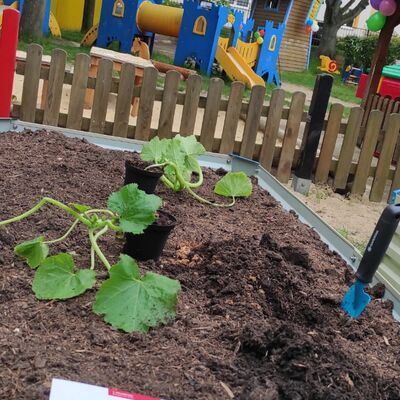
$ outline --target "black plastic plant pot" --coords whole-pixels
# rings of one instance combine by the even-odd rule
[[[153,194],[160,178],[163,174],[163,172],[146,170],[140,167],[133,165],[131,161],[127,160],[125,162],[125,178],[124,185],[132,183],[136,183],[139,189],[149,194]]]
[[[164,211],[159,211],[157,220],[145,230],[143,234],[137,235],[129,233],[125,233],[125,244],[122,252],[138,260],[143,261],[154,259],[156,262],[160,257],[164,248],[170,233],[176,225],[176,219],[170,214]]]

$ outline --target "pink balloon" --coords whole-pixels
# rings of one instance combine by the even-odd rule
[[[381,2],[383,1],[381,0],[370,0],[370,3],[373,8],[377,10],[379,10]]]
[[[397,5],[395,0],[382,0],[379,8],[380,12],[385,16],[390,16],[394,14],[397,8]]]

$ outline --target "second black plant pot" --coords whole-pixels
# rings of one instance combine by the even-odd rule
[[[170,214],[164,211],[158,211],[159,216],[157,220],[145,230],[143,234],[137,235],[129,233],[125,233],[125,244],[122,252],[140,261],[151,260],[158,260],[160,257],[165,246],[167,240],[170,233],[176,225],[176,219]]]
[[[124,185],[132,183],[136,183],[139,189],[149,194],[153,194],[160,178],[163,174],[163,172],[146,170],[138,166],[133,165],[131,161],[125,160],[125,176]]]

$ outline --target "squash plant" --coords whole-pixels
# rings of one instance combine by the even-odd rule
[[[146,168],[146,170],[156,167],[163,167],[163,175],[161,180],[167,187],[176,192],[185,190],[200,202],[217,207],[232,207],[238,197],[247,197],[251,195],[252,191],[252,185],[250,179],[242,172],[229,172],[219,181],[215,185],[214,192],[219,195],[233,199],[228,203],[215,203],[204,198],[193,190],[203,185],[203,175],[202,170],[197,160],[198,156],[205,153],[205,149],[202,144],[198,142],[195,136],[182,137],[178,134],[172,139],[160,139],[156,137],[149,142],[143,145],[141,156],[142,160],[154,163]],[[193,173],[198,176],[197,181],[193,182],[192,179]]]
[[[136,331],[145,332],[161,323],[165,323],[174,318],[177,301],[177,295],[180,289],[180,282],[149,271],[142,276],[134,259],[126,255],[121,255],[117,264],[111,265],[98,245],[98,240],[110,230],[119,234],[125,233],[140,234],[155,220],[157,211],[161,205],[161,199],[157,196],[148,194],[138,189],[137,184],[129,184],[109,196],[106,209],[97,209],[77,203],[66,204],[49,197],[44,197],[32,208],[23,214],[0,222],[0,226],[17,222],[33,214],[47,204],[60,208],[73,217],[73,222],[63,236],[48,241],[42,236],[18,244],[15,248],[15,253],[25,259],[27,263],[35,272],[32,289],[38,299],[53,300],[63,300],[79,296],[96,285],[96,255],[109,273],[109,278],[103,282],[97,292],[93,308],[94,313],[104,316],[104,320],[116,328],[129,332]],[[49,245],[65,240],[79,224],[83,224],[87,229],[90,246],[90,267],[77,270],[74,264],[73,256],[67,252],[49,256]]]

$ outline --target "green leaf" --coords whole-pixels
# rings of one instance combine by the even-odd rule
[[[82,269],[74,274],[74,262],[72,256],[66,253],[62,253],[48,258],[40,265],[35,274],[32,287],[35,294],[38,299],[66,299],[75,297],[83,293],[94,286],[96,281],[96,276],[95,271],[87,269]]]
[[[26,241],[17,245],[14,250],[16,255],[25,258],[29,266],[34,269],[38,267],[46,258],[48,254],[49,250],[48,246],[44,242],[44,237],[41,236],[32,240]]]
[[[176,135],[174,139],[178,139],[181,143],[181,148],[185,156],[198,156],[204,154],[206,150],[205,149],[203,145],[197,141],[196,137],[193,135],[185,137],[183,137],[178,134],[179,135]]]
[[[174,138],[174,139],[169,140],[165,153],[165,159],[176,164],[179,168],[180,167],[184,166],[185,160],[185,155],[182,149],[181,141],[178,139]]]
[[[119,329],[129,332],[137,331],[140,332],[147,332],[150,328],[162,323],[166,323],[175,317],[175,313],[177,301],[177,295],[180,289],[180,285],[178,281],[163,276],[152,272],[147,272],[142,278],[137,264],[132,258],[126,255],[121,255],[119,262],[110,269],[110,278],[103,283],[97,293],[93,309],[95,313],[103,315],[106,322]]]
[[[214,191],[216,194],[227,197],[235,197],[233,198],[242,197],[247,197],[251,195],[252,191],[252,184],[250,178],[246,176],[245,172],[230,172],[220,179],[215,186]]]
[[[121,188],[118,192],[113,193],[109,196],[108,203],[108,208],[119,216],[119,224],[123,231],[135,234],[139,234],[143,233],[144,229],[154,222],[156,209],[160,208],[162,203],[161,198],[155,195],[148,195],[143,191],[139,190],[137,184],[129,184]]]
[[[90,206],[89,206],[77,203],[69,203],[68,205],[74,208],[80,213],[84,213],[92,209],[91,208]]]
[[[150,142],[145,144],[142,149],[140,156],[142,160],[157,163],[164,163],[164,156],[166,149],[168,145],[168,140],[164,139],[160,140],[158,137],[154,137]]]

